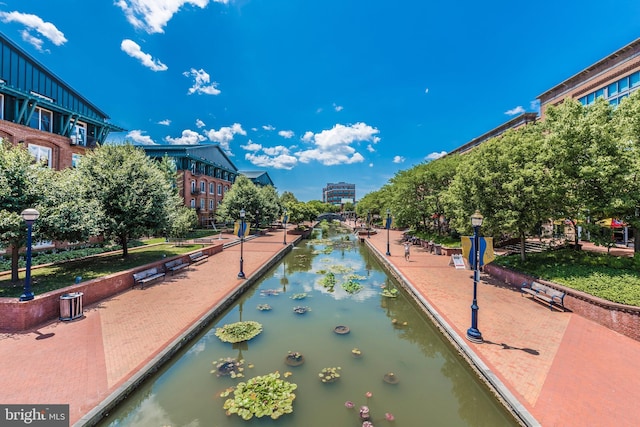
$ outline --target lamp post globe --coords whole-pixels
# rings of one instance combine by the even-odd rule
[[[473,261],[472,265],[473,271],[473,298],[471,308],[471,326],[467,331],[467,339],[472,342],[478,343],[482,343],[483,341],[482,335],[478,328],[478,316],[477,293],[477,287],[479,280],[479,272],[480,256],[479,245],[480,241],[479,232],[483,222],[483,217],[477,209],[471,217],[471,222],[474,230],[473,243]]]
[[[240,239],[241,248],[240,257],[240,270],[237,276],[239,278],[245,278],[245,274],[243,270],[243,244],[245,232],[245,219],[246,213],[244,209],[240,209],[240,224],[238,232]]]
[[[34,300],[34,295],[31,289],[31,264],[32,230],[32,224],[38,219],[40,214],[36,209],[30,208],[21,211],[21,216],[27,225],[26,261],[25,278],[23,293],[18,300],[23,301]]]

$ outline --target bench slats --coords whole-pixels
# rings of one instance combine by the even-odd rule
[[[552,311],[554,304],[565,310],[564,303],[564,298],[566,293],[534,281],[530,283],[525,282],[520,286],[521,295],[528,294],[535,298],[542,300],[549,303],[549,307]]]
[[[143,286],[144,288],[144,284],[152,281],[158,278],[166,276],[164,272],[158,270],[158,268],[153,268],[145,270],[133,274],[134,284],[140,284],[142,290]]]

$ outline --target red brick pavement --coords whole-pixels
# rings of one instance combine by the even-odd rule
[[[640,406],[636,404],[640,396],[640,370],[636,367],[640,359],[640,343],[570,312],[549,311],[548,306],[535,302],[509,287],[496,283],[488,277],[482,277],[478,290],[478,327],[486,341],[482,344],[468,343],[471,348],[536,419],[544,426],[638,426],[640,418]],[[431,254],[417,246],[413,246],[410,263],[404,260],[400,232],[390,231],[391,253],[390,261],[446,320],[459,336],[464,337],[470,324],[473,280],[470,270],[457,270],[449,265],[449,257]],[[383,231],[368,240],[383,255],[386,251],[387,233]]]
[[[85,309],[85,319],[72,322],[52,322],[26,333],[0,335],[0,353],[1,403],[70,403],[71,421],[81,423],[81,418],[122,386],[213,307],[225,299],[243,280],[237,279],[240,246],[233,246],[210,258],[207,262],[143,290],[137,289],[125,292]],[[554,312],[507,287],[484,279],[478,289],[479,325],[485,344],[467,344],[533,416],[544,426],[635,426],[640,418],[640,407],[635,404],[640,396],[640,372],[635,365],[640,359],[640,343],[570,313]],[[387,257],[460,336],[464,337],[470,324],[470,308],[473,284],[470,272],[449,266],[448,257],[429,254],[415,245],[410,260],[405,262],[400,242],[401,232],[391,231],[391,256]],[[274,233],[244,243],[244,271],[249,277],[285,247],[280,233]],[[368,241],[381,253],[386,252],[386,232],[372,236]]]

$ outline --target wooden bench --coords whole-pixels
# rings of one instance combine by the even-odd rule
[[[165,276],[165,272],[161,271],[157,268],[153,268],[145,270],[133,274],[134,281],[134,285],[139,284],[143,290],[145,284],[162,277],[163,279]]]
[[[209,256],[205,254],[201,251],[199,251],[189,255],[191,263],[196,264],[206,261],[208,257]]]
[[[172,275],[177,271],[178,271],[189,266],[189,263],[181,261],[183,260],[179,258],[165,263],[165,271],[171,271]]]
[[[566,294],[563,292],[537,282],[533,281],[530,283],[525,282],[520,286],[521,295],[528,294],[532,295],[533,297],[549,303],[549,307],[552,311],[554,305],[561,307],[564,312],[565,310],[563,301]]]

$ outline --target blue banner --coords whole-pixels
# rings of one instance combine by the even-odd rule
[[[391,227],[392,222],[392,218],[390,215],[388,218],[387,216],[385,228],[388,229],[392,228]]]

